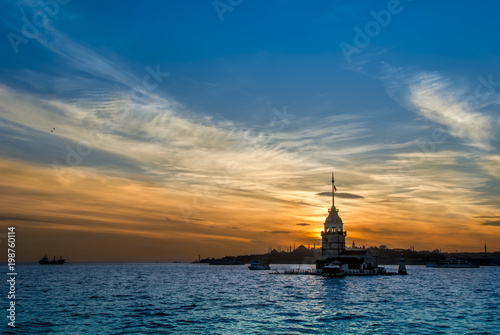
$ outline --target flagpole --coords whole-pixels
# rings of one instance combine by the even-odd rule
[[[334,193],[335,189],[334,182],[334,174],[332,171],[332,207],[334,207]]]

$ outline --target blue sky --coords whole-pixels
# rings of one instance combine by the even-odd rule
[[[264,250],[270,245],[315,242],[330,201],[317,194],[328,190],[329,171],[336,170],[339,189],[363,198],[346,198],[340,205],[357,244],[386,244],[393,247],[406,247],[478,250],[484,242],[500,247],[490,236],[498,234],[500,177],[499,123],[500,83],[500,38],[496,24],[499,6],[496,1],[473,2],[431,1],[227,1],[105,1],[47,1],[8,1],[1,4],[0,41],[0,151],[5,168],[3,184],[10,207],[4,209],[29,235],[54,233],[53,242],[65,238],[75,240],[75,259],[81,243],[73,232],[102,233],[125,238],[139,234],[146,244],[157,241],[150,253],[173,253],[158,242],[166,240],[182,244],[202,231],[207,244],[199,247],[219,254]],[[130,205],[128,197],[116,202],[101,199],[108,186],[123,195],[129,192],[152,196],[148,212],[138,207],[125,219],[119,209]],[[70,185],[86,181],[95,188],[80,190],[70,206],[81,208],[79,216],[65,209],[47,210],[41,204],[66,198],[76,190]],[[39,192],[46,195],[31,199],[38,209],[27,209],[19,202]],[[17,185],[10,185],[12,165],[23,174]],[[154,233],[147,232],[138,218],[148,218]],[[29,251],[45,253],[48,246],[41,243]],[[50,190],[38,189],[47,179],[54,181]],[[102,214],[103,208],[116,208],[113,218]],[[33,173],[47,177],[38,187]],[[178,256],[191,257],[201,251],[193,249],[192,253]]]

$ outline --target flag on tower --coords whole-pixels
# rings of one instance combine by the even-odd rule
[[[332,171],[332,183],[334,191],[337,191],[336,187],[334,183],[334,174]]]

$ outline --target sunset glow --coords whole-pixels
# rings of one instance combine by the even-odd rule
[[[2,191],[0,239],[3,246],[8,226],[17,226],[18,261],[37,261],[43,254],[62,256],[73,262],[194,260],[203,257],[261,253],[300,244],[320,247],[322,226],[331,205],[331,174],[334,170],[338,194],[335,202],[347,232],[347,244],[430,250],[463,251],[500,250],[500,176],[499,107],[500,103],[499,36],[490,25],[497,10],[480,10],[491,20],[475,19],[464,28],[462,22],[433,14],[422,20],[421,12],[438,13],[442,4],[401,1],[402,10],[369,43],[347,59],[339,43],[354,44],[355,28],[373,20],[369,11],[386,9],[386,3],[336,2],[305,9],[294,1],[271,5],[244,1],[221,18],[210,2],[151,2],[141,11],[139,2],[128,7],[114,1],[104,4],[72,1],[58,6],[57,13],[37,28],[38,34],[23,35],[20,8],[31,18],[39,8],[31,1],[3,4],[5,15],[0,22],[3,34],[0,75],[0,187]],[[479,9],[463,6],[446,10],[472,18]]]

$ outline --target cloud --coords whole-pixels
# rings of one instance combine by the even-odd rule
[[[80,141],[62,137],[50,132],[48,128],[43,132],[44,126],[38,126],[39,129],[34,129],[29,126],[10,121],[0,117],[0,150],[4,156],[34,162],[51,165],[62,174],[63,172],[60,168],[79,166],[96,166],[108,169],[120,170],[123,172],[143,172],[140,162],[135,161],[132,157],[123,156],[119,151],[115,152],[100,149],[95,143],[89,142],[85,137]],[[5,110],[1,106],[0,111]],[[89,150],[89,145],[92,146]]]
[[[0,217],[0,221],[21,221],[34,222],[38,222],[53,223],[53,221],[47,220],[41,220],[23,217],[2,216],[1,216]]]
[[[117,82],[128,87],[134,87],[134,83],[138,82],[138,79],[120,66],[118,62],[106,58],[87,47],[75,41],[55,27],[55,19],[51,20],[49,16],[45,16],[45,20],[43,26],[37,26],[38,33],[31,37],[41,45],[64,59],[73,69],[90,74],[95,77],[105,80]],[[33,12],[33,5],[31,1],[21,1],[17,3],[21,12]],[[19,26],[15,19],[8,23],[15,29]]]
[[[471,215],[496,212],[478,209],[474,212],[467,210],[481,200],[474,188],[487,182],[480,176],[473,178],[451,167],[461,161],[451,159],[442,151],[426,154],[425,169],[391,179],[393,190],[384,189],[384,177],[399,168],[396,159],[404,160],[401,151],[412,143],[407,140],[419,129],[408,125],[389,131],[379,131],[380,123],[370,119],[369,113],[351,114],[347,110],[343,114],[318,118],[295,117],[283,130],[254,127],[227,121],[217,121],[191,112],[171,99],[153,94],[143,99],[131,99],[130,88],[142,84],[130,69],[76,42],[49,24],[39,37],[40,44],[60,57],[64,66],[63,72],[80,74],[75,76],[45,73],[43,77],[35,77],[33,73],[19,72],[18,77],[24,77],[36,84],[39,91],[47,83],[56,82],[58,99],[0,87],[1,112],[4,119],[0,121],[0,154],[20,160],[48,165],[46,174],[38,179],[53,182],[50,164],[55,159],[64,164],[67,144],[75,150],[91,136],[93,149],[80,166],[71,167],[67,177],[75,186],[43,184],[36,188],[18,189],[20,203],[38,204],[35,192],[54,192],[50,198],[54,210],[37,209],[40,218],[56,216],[55,221],[72,222],[68,230],[78,225],[82,230],[111,231],[133,235],[139,232],[160,238],[185,238],[192,241],[193,229],[206,238],[221,241],[241,238],[227,235],[244,233],[261,244],[265,238],[280,241],[291,237],[285,222],[308,221],[315,207],[323,207],[325,199],[315,199],[314,195],[332,197],[330,192],[317,192],[329,188],[328,179],[333,162],[350,189],[356,189],[369,199],[387,199],[389,205],[377,204],[372,207],[356,208],[360,201],[345,202],[346,209],[361,222],[372,217],[381,222],[379,214],[391,213],[391,217],[382,216],[388,225],[398,219],[407,220],[407,213],[451,213],[457,215],[457,208]],[[422,73],[405,79],[405,102],[423,117],[446,127],[450,133],[476,146],[487,148],[492,135],[485,116],[467,109],[453,85],[438,75]],[[178,206],[180,202],[194,212],[189,219],[193,224],[185,225]],[[484,169],[498,177],[498,159],[485,161]],[[256,223],[237,232],[242,217]],[[337,198],[360,199],[361,195],[339,192]],[[59,90],[72,89],[75,99],[64,98]],[[265,232],[276,236],[260,236],[270,221],[274,230]],[[428,224],[426,220],[415,217],[414,221]],[[405,136],[394,140],[396,131]],[[294,224],[305,227],[311,224],[302,222]],[[72,202],[70,207],[59,199]],[[34,184],[27,178],[25,185]],[[56,133],[47,132],[57,127]]]
[[[335,197],[349,199],[353,199],[364,198],[363,196],[350,193],[341,192],[337,193],[336,191],[335,196]],[[322,196],[326,196],[330,197],[332,196],[332,192],[319,192],[321,193],[317,193],[317,195]]]
[[[375,60],[380,59],[382,55],[386,54],[390,50],[387,48],[377,47],[373,47],[371,52],[366,51],[362,53],[353,55],[348,59],[344,57],[346,61],[342,67],[347,70],[348,70],[362,74],[368,74],[377,66]]]
[[[264,231],[264,233],[277,234],[287,234],[291,233],[289,231],[277,230],[275,231]]]
[[[479,163],[484,171],[490,175],[498,179],[500,179],[500,155],[496,155],[490,154],[492,155],[485,155],[485,156],[481,158]]]
[[[473,218],[489,218],[487,219],[496,218],[500,218],[500,216],[476,216]]]
[[[488,222],[484,222],[480,225],[489,226],[500,226],[500,221],[486,221]]]
[[[462,97],[461,90],[453,86],[451,82],[437,73],[423,72],[413,76],[409,80],[407,98],[409,103],[416,109],[419,114],[427,119],[442,125],[446,127],[449,133],[464,140],[469,144],[484,149],[490,149],[490,140],[493,136],[491,124],[491,119],[487,116],[469,108],[467,102],[467,98]]]

